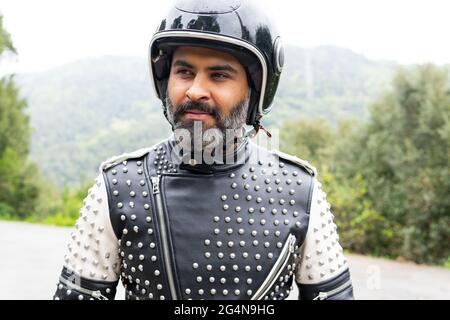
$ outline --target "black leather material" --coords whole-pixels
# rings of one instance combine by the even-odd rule
[[[53,298],[61,300],[94,300],[107,299],[109,300],[114,299],[116,292],[116,288],[118,281],[112,282],[95,281],[81,277],[64,267],[61,273],[61,277],[68,283],[59,282]],[[84,290],[95,292],[98,292],[102,295],[90,294]],[[75,287],[80,287],[84,289],[82,293],[80,290]]]
[[[335,293],[326,297],[326,300],[354,300],[353,291],[353,287],[351,283],[349,283],[350,279],[350,273],[348,268],[345,271],[333,278],[329,280],[320,283],[314,284],[298,284],[299,290],[299,299],[306,300],[310,300],[317,299],[320,292],[329,292],[338,288],[342,286],[342,289]]]
[[[237,157],[245,157],[243,162],[235,164],[189,166],[185,164],[180,166],[172,157],[173,140],[168,139],[143,156],[114,165],[104,171],[110,203],[110,213],[114,231],[120,240],[120,253],[123,258],[121,274],[126,290],[126,299],[172,299],[167,271],[173,270],[174,288],[177,299],[250,299],[267,279],[270,272],[276,263],[290,235],[295,236],[295,250],[303,243],[308,228],[310,204],[313,184],[312,176],[305,170],[297,165],[284,160],[247,140],[238,151]],[[289,252],[261,299],[283,299],[290,293],[296,254]],[[163,211],[157,210],[158,196],[153,191],[152,177],[160,177],[159,191]],[[169,259],[165,260],[162,238],[162,222],[166,222]],[[254,157],[257,153],[259,162]]]

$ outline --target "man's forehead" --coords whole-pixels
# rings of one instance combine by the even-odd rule
[[[222,51],[204,47],[196,46],[180,46],[175,49],[173,56],[172,63],[179,59],[187,59],[185,60],[194,59],[202,59],[203,62],[224,62],[238,66],[243,67],[237,58],[230,54]]]

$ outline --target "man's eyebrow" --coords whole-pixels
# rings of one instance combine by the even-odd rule
[[[240,73],[230,65],[229,64],[225,64],[223,65],[219,65],[208,67],[207,69],[211,71],[227,71],[237,74]]]
[[[192,69],[194,68],[194,66],[183,60],[176,60],[173,65],[173,66],[177,66],[186,67]]]

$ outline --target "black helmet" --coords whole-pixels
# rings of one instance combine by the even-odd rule
[[[284,61],[284,51],[280,36],[270,19],[258,9],[256,5],[248,0],[186,0],[178,1],[161,22],[151,41],[149,51],[150,73],[156,94],[163,104],[164,113],[167,119],[167,113],[165,99],[172,54],[175,47],[183,45],[207,47],[227,52],[233,55],[239,60],[246,70],[249,85],[251,89],[250,103],[246,121],[247,125],[253,125],[258,131],[260,118],[270,111],[277,88]]]

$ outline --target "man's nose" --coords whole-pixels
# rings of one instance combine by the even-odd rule
[[[186,95],[189,100],[193,101],[197,101],[206,102],[211,98],[210,93],[207,86],[207,82],[203,75],[197,74],[188,90],[186,91]]]

